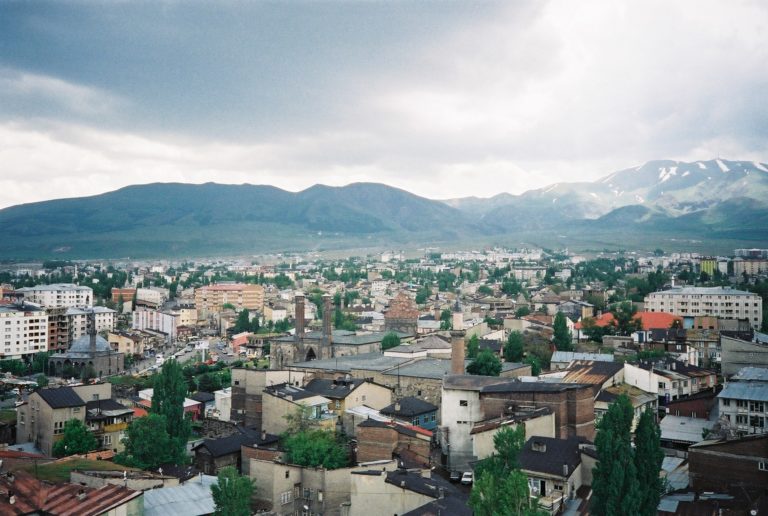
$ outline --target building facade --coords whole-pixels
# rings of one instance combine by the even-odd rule
[[[0,358],[7,359],[12,358],[19,359],[29,355],[48,350],[48,333],[49,329],[48,316],[41,307],[28,303],[22,303],[17,305],[0,305]]]
[[[18,289],[17,291],[23,293],[25,299],[29,301],[43,306],[49,308],[63,307],[67,308],[74,307],[89,307],[93,306],[93,290],[89,287],[81,286],[73,284],[52,284],[48,285],[39,285],[32,287],[26,287]]]
[[[645,297],[645,310],[652,312],[667,312],[686,317],[715,316],[727,319],[748,319],[754,329],[759,330],[762,323],[762,298],[754,293],[734,289],[727,287],[675,287],[668,290],[652,293]]]
[[[230,304],[234,306],[236,310],[240,311],[244,309],[263,311],[264,301],[264,289],[261,285],[233,283],[235,284],[220,284],[205,286],[199,288],[195,290],[195,304],[197,309],[203,317],[221,311],[223,305]]]

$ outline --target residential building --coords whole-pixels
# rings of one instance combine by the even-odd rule
[[[261,423],[262,431],[266,431],[271,434],[281,434],[290,428],[289,418],[294,417],[306,418],[319,427],[328,430],[335,431],[337,421],[341,422],[340,415],[332,411],[333,401],[315,393],[289,384],[271,385],[263,391],[262,404],[263,417]]]
[[[653,312],[668,312],[688,318],[709,315],[730,319],[748,319],[753,329],[760,329],[762,322],[762,298],[758,295],[750,292],[733,289],[729,287],[674,287],[667,290],[652,293],[646,296],[644,301],[646,310]]]
[[[91,324],[95,324],[95,331],[98,333],[111,331],[115,329],[116,319],[116,311],[102,306],[96,306],[87,308],[71,307],[67,309],[66,316],[69,320],[69,333],[71,342],[87,334]]]
[[[83,308],[93,306],[93,291],[90,287],[80,286],[73,284],[52,284],[48,285],[39,285],[32,287],[17,288],[17,292],[21,292],[24,296],[25,300],[41,305],[47,308],[58,308],[62,307],[67,308]]]
[[[268,386],[284,384],[296,386],[301,386],[307,373],[302,371],[232,368],[231,398],[230,402],[231,410],[228,416],[229,420],[260,431],[262,430],[263,412],[263,403],[264,391]]]
[[[458,488],[437,475],[422,471],[401,469],[394,471],[386,471],[381,468],[372,467],[367,470],[353,471],[351,477],[351,497],[348,516],[382,516],[420,514],[439,514],[455,516],[471,516],[472,512],[467,503],[467,495]]]
[[[37,305],[30,303],[23,302],[15,305],[0,305],[0,359],[19,359],[48,350],[49,339],[48,335],[49,327],[48,315],[44,309]]]
[[[566,369],[574,360],[583,361],[608,362],[614,362],[614,358],[613,354],[591,353],[564,351],[555,351],[552,355],[550,361],[550,366],[552,370]]]
[[[357,462],[366,462],[396,458],[407,467],[431,467],[431,449],[433,433],[429,431],[416,426],[376,420],[377,419],[367,419],[358,424],[354,434],[357,441]]]
[[[132,315],[132,328],[136,330],[150,330],[163,333],[170,342],[176,341],[178,334],[178,328],[180,324],[180,315],[176,313],[141,308],[134,311]]]
[[[108,343],[113,350],[124,355],[143,355],[145,350],[152,346],[147,346],[147,334],[140,332],[117,331],[108,333]]]
[[[53,446],[63,436],[64,426],[68,420],[77,419],[85,423],[88,415],[87,402],[99,400],[109,400],[111,396],[111,384],[107,383],[89,385],[41,389],[32,393],[27,402],[17,408],[17,441],[22,442],[33,442],[44,453],[48,456],[52,456]]]
[[[272,459],[259,459],[251,458],[249,468],[249,474],[255,485],[255,497],[259,506],[264,510],[280,516],[292,516],[296,514],[321,514],[331,516],[340,516],[344,507],[350,503],[351,499],[353,473],[357,471],[379,470],[392,471],[396,470],[398,464],[393,460],[364,463],[354,467],[329,470],[322,468],[312,468],[283,463]]]
[[[539,507],[551,514],[558,514],[567,500],[575,498],[578,490],[583,486],[591,486],[593,469],[596,463],[596,454],[591,443],[583,438],[573,436],[565,439],[536,436],[528,439],[518,456],[521,471],[528,477],[528,484],[531,495],[538,498]]]
[[[754,336],[752,340],[745,340],[741,338],[725,335],[721,335],[720,341],[721,349],[721,372],[725,377],[729,377],[745,367],[768,367],[768,335],[755,332]]]
[[[748,498],[753,501],[765,494],[765,489],[768,484],[768,434],[745,436],[737,439],[706,441],[690,446],[688,452],[690,486],[697,491],[708,491],[738,493],[742,495],[746,493]]]
[[[730,422],[732,428],[740,435],[768,433],[768,368],[750,367],[745,367],[732,377],[717,396],[720,415]]]
[[[206,439],[192,448],[195,466],[206,475],[216,475],[222,468],[230,466],[234,467],[241,473],[241,446],[248,446],[266,448],[276,448],[280,437],[264,432],[260,433],[240,426],[235,426],[235,432],[228,436],[211,439]]]
[[[745,275],[748,276],[757,276],[763,274],[763,275],[768,273],[768,259],[762,258],[763,259],[757,258],[745,259],[738,257],[733,260],[733,270],[734,276],[740,277]]]
[[[434,430],[438,427],[437,420],[437,406],[424,400],[411,396],[407,396],[399,399],[393,403],[381,409],[380,413],[393,419],[407,424],[420,427],[429,430]]]
[[[228,284],[218,284],[201,287],[195,290],[195,304],[199,314],[205,318],[209,315],[217,313],[222,309],[223,305],[228,304],[233,305],[237,311],[241,311],[245,309],[262,311],[264,307],[264,289],[261,285],[236,283]]]

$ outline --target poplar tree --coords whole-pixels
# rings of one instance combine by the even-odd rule
[[[656,422],[652,410],[648,409],[640,417],[635,434],[635,464],[637,472],[637,482],[641,491],[639,515],[650,516],[657,514],[657,508],[660,501],[662,486],[662,482],[659,474],[664,456],[660,443],[660,429]]]
[[[631,428],[634,410],[627,395],[621,395],[611,405],[599,423],[595,444],[599,461],[593,471],[593,491],[591,513],[596,516],[634,516],[639,513],[641,497],[640,488],[637,484],[637,472],[634,455],[631,444]]]
[[[568,329],[565,316],[562,312],[558,312],[555,317],[553,322],[554,334],[554,342],[558,350],[563,351],[570,351],[573,349],[572,342],[572,337],[571,333]]]
[[[174,457],[177,463],[184,460],[186,452],[186,444],[191,432],[191,423],[185,416],[183,404],[187,393],[187,383],[184,377],[181,367],[176,360],[171,359],[164,362],[160,372],[155,379],[152,403],[152,412],[165,417],[167,431],[173,445]]]

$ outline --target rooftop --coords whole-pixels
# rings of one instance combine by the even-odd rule
[[[571,437],[564,439],[534,436],[528,439],[520,452],[518,459],[522,469],[535,472],[567,477],[571,475],[576,468],[581,462],[580,444],[587,443],[586,439],[579,437]],[[568,465],[565,471],[564,465]]]
[[[768,382],[768,368],[758,367],[753,367],[745,367],[739,370],[731,379],[733,381],[753,381]]]
[[[426,413],[430,413],[436,411],[438,407],[428,402],[418,398],[408,396],[410,397],[405,397],[394,403],[380,410],[381,414],[410,418],[414,416]]]
[[[570,362],[574,360],[581,360],[603,362],[614,362],[614,358],[612,354],[591,353],[567,351],[555,351],[551,358],[551,362]]]
[[[217,476],[200,475],[191,479],[182,485],[175,487],[170,487],[149,490],[144,493],[144,516],[195,516],[214,513],[215,507],[211,491],[211,485],[218,482]]]
[[[682,287],[673,287],[664,291],[654,292],[650,294],[651,296],[661,294],[677,294],[700,295],[738,295],[755,296],[757,295],[751,292],[733,289],[729,287],[699,287],[686,286]]]
[[[82,398],[77,394],[73,388],[69,387],[60,387],[58,388],[49,388],[37,390],[37,394],[52,408],[55,409],[73,407],[78,407],[86,405]]]
[[[768,382],[742,382],[729,382],[723,389],[717,397],[723,399],[730,399],[754,401],[761,401],[768,402]]]
[[[659,424],[662,440],[684,443],[696,443],[704,440],[703,433],[703,429],[711,429],[713,423],[705,419],[701,419],[688,417],[668,415],[663,418]]]

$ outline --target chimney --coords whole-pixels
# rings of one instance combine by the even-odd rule
[[[399,412],[400,412],[401,408],[400,402],[398,401],[397,401],[394,408],[396,413]]]
[[[462,330],[453,330],[451,333],[451,374],[457,375],[461,375],[465,374],[465,363],[464,365],[465,357],[465,332]]]
[[[267,434],[266,430],[262,430],[261,433],[261,440],[262,442],[266,440],[267,436]]]
[[[332,297],[328,294],[322,295],[323,303],[323,346],[330,346],[332,343]]]
[[[296,344],[300,343],[303,337],[305,324],[305,308],[304,304],[305,300],[303,292],[298,292],[295,297],[295,329],[294,340]]]
[[[567,478],[569,473],[569,468],[567,463],[564,463],[563,466],[563,476]]]
[[[456,302],[453,308],[452,313],[452,330],[463,330],[464,323],[464,319],[462,310],[459,301],[459,297],[460,293],[458,289],[456,292]]]

